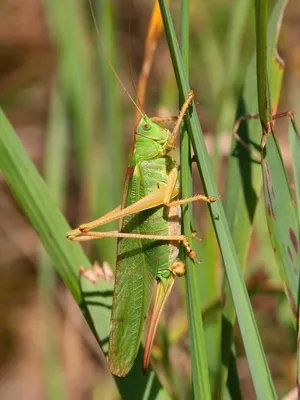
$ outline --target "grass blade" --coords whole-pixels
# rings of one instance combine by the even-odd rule
[[[208,370],[206,355],[202,316],[200,312],[197,311],[201,309],[201,300],[199,292],[199,286],[197,282],[197,275],[194,264],[188,256],[185,256],[185,262],[187,270],[186,278],[187,307],[192,369],[192,380],[194,399],[210,399],[210,390]],[[190,141],[187,131],[183,128],[181,134],[181,194],[183,199],[192,196],[191,156],[190,151]],[[183,0],[181,3],[181,25],[180,38],[181,50],[186,70],[188,71],[189,65],[189,0]],[[191,204],[182,207],[184,232],[190,242],[192,241],[191,222]],[[183,103],[184,99],[181,95],[180,102],[180,107]]]
[[[79,266],[84,265],[88,266],[89,262],[78,244],[72,244],[65,236],[70,228],[65,219],[60,212],[56,204],[45,183],[32,163],[24,149],[19,139],[2,111],[0,113],[0,123],[1,127],[0,138],[0,167],[5,177],[7,182],[31,223],[39,235],[42,242],[46,250],[52,259],[54,265],[63,280],[70,290],[76,301],[81,306],[82,304],[82,297],[78,281]]]
[[[237,256],[222,205],[220,199],[217,202],[210,205],[211,214],[223,259],[233,298],[238,317],[240,327],[249,364],[251,373],[257,394],[258,398],[276,398],[275,392],[269,370],[262,347],[246,288],[243,279]],[[202,132],[195,109],[194,109],[189,118],[186,118],[186,122],[195,153],[198,168],[207,195],[212,196],[218,193],[217,187],[213,177],[212,170],[204,141]],[[180,52],[179,50],[175,32],[169,9],[166,0],[160,0],[160,5],[172,60],[180,95],[187,98],[189,90],[189,86]]]
[[[256,0],[255,3],[255,12],[256,34],[256,65],[257,83],[258,103],[258,107],[261,123],[264,131],[268,131],[268,122],[272,120],[272,115],[269,90],[267,68],[267,32],[268,10],[268,1]]]

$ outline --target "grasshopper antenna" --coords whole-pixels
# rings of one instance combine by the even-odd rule
[[[138,105],[133,98],[121,80],[110,60],[106,52],[101,40],[101,36],[98,28],[95,14],[93,6],[92,0],[88,0],[93,21],[101,48],[104,56],[109,66],[116,77],[119,83],[127,95],[141,115],[143,117],[147,116],[145,114]]]

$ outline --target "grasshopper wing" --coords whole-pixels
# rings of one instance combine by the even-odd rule
[[[109,343],[109,365],[112,373],[119,376],[124,376],[128,373],[132,366],[136,357],[139,347],[144,324],[147,317],[151,301],[153,287],[155,283],[157,267],[151,264],[151,258],[148,253],[153,251],[153,241],[145,240],[120,239],[118,245],[118,253],[113,304],[111,322],[111,329]],[[153,214],[153,210],[149,210],[124,218],[122,232],[143,233],[141,226],[145,227],[145,222],[141,223],[141,218],[147,220],[147,215]]]

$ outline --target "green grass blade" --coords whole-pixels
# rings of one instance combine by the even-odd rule
[[[267,131],[268,129],[268,122],[272,119],[272,115],[268,82],[267,67],[267,35],[268,13],[268,1],[262,0],[255,0],[255,11],[256,33],[256,65],[257,83],[258,103],[258,107],[261,123],[264,130]]]
[[[197,275],[194,264],[188,256],[185,256],[185,262],[187,270],[186,277],[187,309],[189,329],[190,346],[191,352],[192,376],[193,393],[195,399],[210,399],[210,389],[207,360],[206,355],[202,316],[200,312],[197,311],[201,309],[201,301],[197,279]],[[187,131],[183,128],[181,135],[181,193],[183,199],[192,196],[192,188],[190,142]],[[189,69],[189,0],[183,0],[181,3],[181,50],[186,70]],[[191,205],[186,205],[182,207],[184,232],[190,242],[192,241],[191,222]],[[182,106],[185,98],[181,97],[180,102]]]
[[[246,288],[243,279],[237,256],[222,205],[220,199],[215,203],[211,204],[210,207],[212,218],[221,251],[235,306],[253,381],[258,397],[262,399],[269,398],[276,398],[274,387],[262,347]],[[195,153],[198,168],[207,196],[217,195],[218,191],[213,176],[212,170],[204,141],[202,132],[195,109],[193,108],[190,118],[186,118],[186,122]],[[160,0],[160,4],[166,33],[180,95],[187,98],[189,90],[189,86],[177,41],[175,32],[168,5],[166,0]]]
[[[252,161],[248,151],[239,144],[233,137],[232,142],[227,174],[227,183],[225,195],[225,210],[230,229],[241,266],[244,268],[246,262],[257,204],[262,186],[262,176],[260,164]],[[272,94],[273,106],[278,103],[283,71],[274,56],[274,50],[276,46],[286,1],[280,0],[275,5],[269,20],[268,29],[268,68],[273,77],[270,88]],[[235,312],[228,280],[224,276],[223,289],[223,296],[226,300],[223,310],[222,331],[222,393],[224,393],[227,379],[227,372],[230,355],[232,336],[232,331],[235,321]],[[248,67],[245,80],[243,92],[239,102],[237,117],[258,112],[256,85],[256,58],[254,54]],[[260,149],[261,129],[259,120],[251,120],[246,123],[242,123],[237,133],[246,143],[253,144],[254,149]]]
[[[69,289],[91,327],[93,326],[82,296],[79,284],[79,270],[81,266],[90,266],[90,263],[78,243],[71,243],[66,237],[66,233],[71,229],[64,217],[61,213],[51,193],[28,156],[15,132],[1,109],[0,114],[0,169],[3,173],[6,180],[16,198],[29,220],[32,226],[38,234],[44,247],[52,261],[53,265],[64,282]],[[103,283],[101,288],[105,289],[107,286]],[[101,316],[101,309],[99,313]]]
[[[32,163],[24,149],[19,139],[2,111],[0,113],[0,122],[1,126],[0,135],[0,167],[5,177],[7,182],[31,223],[38,234],[55,267],[63,280],[70,290],[75,299],[80,306],[82,305],[82,297],[78,281],[79,266],[84,265],[88,266],[89,262],[78,244],[72,243],[66,239],[66,233],[70,228],[65,219],[60,212],[56,204],[45,183]]]

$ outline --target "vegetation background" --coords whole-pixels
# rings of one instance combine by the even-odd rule
[[[135,109],[110,72],[102,50],[98,47],[87,1],[66,2],[62,8],[57,1],[14,0],[0,3],[0,104],[31,158],[54,191],[54,195],[72,226],[116,207],[120,201],[126,163],[135,123]],[[0,283],[0,392],[3,399],[24,398],[70,398],[74,399],[97,398],[114,399],[117,395],[117,390],[99,348],[70,293],[48,265],[49,261],[42,250],[38,237],[23,214],[0,172]],[[198,111],[210,155],[215,159],[214,138],[217,131],[220,142],[220,171],[218,180],[221,196],[226,186],[226,169],[236,108],[248,64],[255,48],[254,4],[245,0],[245,10],[241,16],[238,46],[231,54],[228,44],[233,14],[239,2],[228,0],[201,1],[191,1],[190,77],[198,105]],[[295,386],[296,364],[295,335],[271,248],[262,203],[258,210],[245,272],[249,290],[257,288],[251,297],[259,330],[277,391],[282,396]],[[98,19],[103,47],[129,90],[133,93],[130,69],[136,82],[141,70],[146,36],[153,2],[132,0],[106,1],[98,6]],[[286,64],[278,111],[293,110],[299,127],[300,65],[300,9],[296,0],[290,0],[285,10],[278,46],[279,53]],[[181,398],[189,398],[191,368],[190,364],[183,283],[179,281],[168,306],[164,323],[169,333],[169,354],[174,376],[180,378],[176,389]],[[166,42],[163,36],[157,48],[148,84],[145,108],[148,115],[172,115],[178,111],[177,88]],[[238,373],[244,398],[256,399],[238,327],[234,332],[237,348]],[[103,242],[85,246],[91,260],[108,261],[114,266],[114,241]],[[287,170],[291,171],[291,159],[288,152],[287,121],[279,121],[277,125],[278,138]],[[196,205],[195,212],[203,240],[213,239],[206,206]],[[154,348],[155,357],[160,362],[166,351],[162,339]],[[221,276],[221,260],[216,254],[214,266],[203,263],[199,268],[213,268]],[[174,20],[179,21],[179,1],[171,3]],[[194,193],[202,192],[201,184],[195,173]],[[230,61],[233,65],[233,74],[228,74]],[[171,382],[171,371],[164,372]],[[272,280],[273,286],[260,284]],[[166,334],[162,328],[161,338]]]

